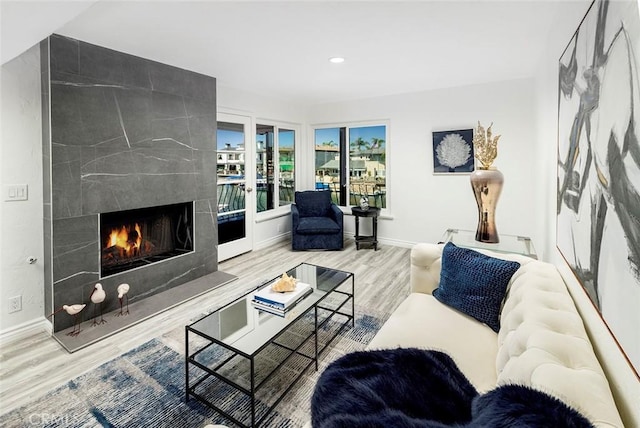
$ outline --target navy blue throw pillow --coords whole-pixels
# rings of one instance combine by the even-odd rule
[[[454,308],[470,316],[487,325],[497,333],[501,325],[499,320],[502,303],[505,296],[508,284],[512,276],[520,267],[519,263],[491,257],[470,249],[460,248],[450,242],[445,245],[443,250],[440,281],[438,288],[433,291],[433,296],[442,303]]]

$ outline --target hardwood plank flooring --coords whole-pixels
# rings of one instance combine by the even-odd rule
[[[379,250],[363,249],[356,251],[353,239],[347,239],[344,251],[316,251],[292,252],[288,240],[263,249],[251,252],[220,263],[219,270],[238,276],[238,280],[232,282],[166,311],[79,351],[70,354],[44,330],[27,338],[2,344],[0,351],[0,415],[22,406],[44,395],[52,389],[154,338],[170,332],[240,296],[261,282],[282,274],[286,270],[302,262],[306,262],[355,273],[356,304],[391,313],[409,292],[410,249],[379,244]],[[184,330],[181,334],[184,343]]]

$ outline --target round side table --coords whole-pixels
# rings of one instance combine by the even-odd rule
[[[377,222],[381,209],[377,207],[370,207],[366,210],[359,207],[351,207],[352,214],[355,218],[355,233],[356,249],[359,250],[361,243],[370,243],[373,245],[374,251],[377,251]],[[372,219],[372,224],[373,234],[369,236],[360,236],[359,231],[359,221],[361,217],[370,218]]]

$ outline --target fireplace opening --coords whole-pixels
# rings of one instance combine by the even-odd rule
[[[101,213],[100,218],[101,258],[101,277],[104,277],[185,254],[193,251],[194,246],[193,203],[188,203],[178,204],[107,213]]]

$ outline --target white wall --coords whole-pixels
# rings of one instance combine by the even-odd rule
[[[541,244],[550,261],[557,265],[581,314],[596,352],[610,381],[611,388],[626,426],[640,426],[640,382],[630,365],[626,360],[614,338],[585,292],[556,248],[557,140],[558,84],[558,60],[591,3],[585,0],[584,2],[574,2],[555,5],[562,9],[550,35],[545,57],[541,60],[536,79],[536,111],[538,138],[536,142],[537,149],[537,162],[544,178],[536,197],[536,205],[543,207],[544,217],[542,230],[544,234]],[[638,335],[638,326],[629,321],[626,325],[619,325],[625,335]],[[640,350],[627,350],[638,358]]]
[[[543,218],[541,208],[536,206],[533,197],[539,181],[534,162],[536,134],[533,118],[534,106],[534,81],[530,79],[509,81],[366,99],[348,102],[313,106],[309,111],[308,120],[310,124],[355,122],[369,120],[389,120],[389,140],[387,144],[387,173],[388,203],[392,219],[380,219],[378,235],[381,240],[403,245],[410,245],[416,242],[437,242],[448,227],[475,230],[477,225],[477,207],[470,183],[469,175],[433,175],[432,131],[476,128],[478,119],[485,128],[494,121],[494,135],[501,134],[498,156],[494,164],[505,175],[505,184],[497,206],[496,222],[498,233],[530,236],[537,243],[539,230],[536,226],[538,221]]]
[[[0,203],[0,331],[4,332],[9,329],[43,317],[43,225],[41,104],[40,91],[40,57],[37,45],[1,67],[2,97],[0,114],[2,123],[0,150],[2,196]],[[6,202],[6,188],[8,184],[28,184],[28,201]],[[22,312],[8,313],[8,299],[22,294]],[[29,256],[38,257],[38,263],[31,265],[26,261]]]

